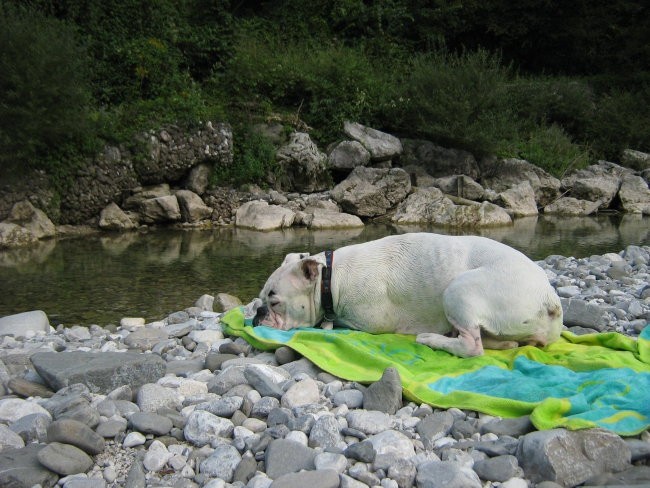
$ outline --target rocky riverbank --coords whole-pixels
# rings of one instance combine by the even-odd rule
[[[267,175],[268,190],[248,186],[245,191],[211,186],[210,176],[216,168],[230,168],[233,164],[233,135],[229,125],[206,123],[190,134],[173,127],[139,135],[138,145],[146,150],[137,156],[124,148],[108,147],[75,176],[71,190],[58,198],[43,174],[0,187],[0,249],[21,246],[66,232],[66,228],[56,228],[50,220],[111,231],[126,231],[145,227],[176,225],[202,227],[229,225],[264,231],[300,225],[311,229],[356,228],[370,221],[457,227],[509,226],[518,217],[543,214],[584,216],[612,210],[650,216],[650,155],[627,149],[617,163],[604,161],[570,173],[560,180],[525,160],[475,156],[467,151],[442,147],[428,141],[399,138],[356,123],[346,122],[343,128],[344,139],[331,143],[323,153],[306,132],[293,132],[286,140],[280,131],[261,128],[276,144],[275,171]]]
[[[599,429],[574,432],[559,429],[537,432],[528,418],[502,419],[470,411],[436,409],[403,401],[398,376],[389,368],[379,382],[365,386],[335,378],[285,347],[272,353],[257,351],[241,340],[224,336],[212,296],[204,295],[193,306],[146,325],[142,319],[124,317],[119,327],[90,326],[52,329],[43,311],[0,318],[0,486],[127,487],[327,487],[358,488],[369,487],[503,487],[614,486],[650,483],[650,432],[628,439]],[[562,299],[566,325],[576,333],[614,331],[635,336],[650,322],[650,247],[630,246],[623,251],[584,259],[551,256],[540,262]]]

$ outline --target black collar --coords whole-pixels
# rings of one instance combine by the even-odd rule
[[[321,304],[325,312],[325,320],[329,321],[333,321],[336,316],[333,306],[333,299],[331,291],[331,279],[332,271],[333,253],[334,251],[329,250],[325,251],[326,265],[322,268],[321,287]]]

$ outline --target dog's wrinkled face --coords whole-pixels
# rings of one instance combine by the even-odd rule
[[[273,272],[264,286],[259,296],[263,302],[263,306],[259,307],[253,325],[262,325],[284,330],[288,330],[293,328],[314,326],[320,318],[320,314],[315,305],[316,284],[318,283],[321,270],[325,263],[323,258],[319,256],[310,257],[305,253],[294,253],[287,256],[280,267]]]

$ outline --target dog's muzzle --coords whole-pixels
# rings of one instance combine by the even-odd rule
[[[258,326],[261,321],[268,315],[268,308],[266,305],[262,305],[257,309],[255,317],[253,319],[253,326]]]

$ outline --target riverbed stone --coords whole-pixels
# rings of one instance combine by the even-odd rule
[[[511,216],[520,217],[536,215],[538,214],[534,190],[529,181],[525,181],[500,192],[498,198],[499,202]]]
[[[166,387],[156,384],[149,383],[144,385],[138,390],[137,399],[137,404],[141,412],[148,412],[155,413],[159,408],[164,407],[175,409],[179,408],[181,405],[181,399],[175,389]]]
[[[307,378],[292,385],[284,394],[281,399],[281,406],[291,409],[297,407],[314,403],[318,403],[319,399],[319,393],[318,386],[314,380],[310,378]]]
[[[416,430],[420,436],[425,448],[428,449],[433,449],[436,441],[450,433],[454,423],[454,417],[447,411],[440,411],[429,415],[422,419],[416,426]]]
[[[519,467],[517,457],[510,455],[502,455],[484,460],[474,463],[473,469],[478,474],[481,479],[486,480],[500,482],[504,482],[512,478],[523,476],[523,470]]]
[[[234,429],[234,425],[231,420],[222,418],[203,410],[195,410],[189,416],[186,424],[183,430],[185,438],[193,444],[200,447],[210,443],[214,439],[218,437],[226,437],[230,435]]]
[[[372,444],[377,456],[388,454],[394,455],[400,458],[409,459],[415,455],[414,446],[410,439],[403,433],[393,430],[386,430],[368,438],[368,442]]]
[[[171,431],[173,424],[171,420],[167,417],[150,412],[136,412],[129,417],[128,422],[133,429],[146,434],[152,434],[158,436],[166,435]]]
[[[105,447],[105,443],[104,438],[91,429],[85,424],[75,420],[69,419],[61,419],[51,423],[47,430],[47,438],[48,442],[56,442],[74,445],[88,454],[95,455],[104,451]]]
[[[576,326],[585,327],[599,331],[603,331],[607,323],[605,311],[597,304],[587,302],[578,298],[562,298],[560,299],[563,310],[563,321],[566,326]]]
[[[63,475],[70,475],[87,471],[93,464],[92,459],[84,452],[80,449],[72,445],[55,442],[51,442],[44,448],[37,453],[38,461],[44,466],[58,474]]]
[[[356,429],[366,434],[376,434],[384,431],[390,428],[391,424],[390,416],[384,412],[378,411],[369,411],[360,409],[351,411],[346,415],[346,419],[350,428]]]
[[[546,480],[553,481],[565,486],[575,486],[598,474],[621,471],[631,465],[631,450],[619,436],[609,431],[594,429],[579,431],[569,431],[562,429],[551,429],[549,430],[532,432],[523,436],[520,440],[516,456],[527,477],[534,482],[540,482]]]
[[[166,331],[160,327],[160,329],[156,328],[143,327],[137,329],[129,334],[124,340],[124,343],[132,349],[149,350],[153,348],[158,342],[166,340],[168,337]]]
[[[316,488],[338,488],[340,485],[339,475],[336,471],[329,469],[314,471],[305,471],[294,473],[288,473],[274,480],[269,488],[301,488],[305,487]]]
[[[158,356],[149,354],[101,352],[94,353],[78,351],[53,353],[38,353],[31,356],[31,360],[40,376],[56,391],[64,387],[77,383],[81,383],[87,386],[92,392],[105,394],[122,385],[128,385],[135,389],[146,383],[155,381],[165,374],[165,362]]]
[[[621,185],[618,194],[623,209],[628,212],[650,215],[650,190],[647,183],[641,176],[631,175],[625,175],[622,179]]]
[[[314,459],[315,461],[316,451],[295,441],[283,439],[276,439],[270,443],[265,452],[265,457],[266,473],[269,478],[276,479],[285,474],[290,473],[297,472],[304,469],[309,470],[315,469]]]
[[[363,221],[355,215],[330,210],[318,209],[313,209],[308,211],[302,220],[303,225],[312,230],[335,229],[359,228],[364,226]]]
[[[30,487],[38,485],[44,488],[48,488],[54,486],[58,479],[57,475],[42,465],[38,459],[38,454],[45,446],[42,444],[32,443],[21,449],[10,449],[0,452],[0,486],[13,487]]]
[[[319,447],[323,449],[338,447],[342,441],[342,437],[340,433],[340,426],[336,418],[332,415],[323,415],[314,422],[309,434],[309,446],[313,448]]]
[[[11,429],[4,424],[0,424],[0,452],[5,451],[11,449],[19,449],[24,447],[25,443],[22,437],[16,433]]]
[[[562,197],[551,202],[544,207],[544,214],[553,214],[569,216],[588,216],[598,211],[599,206],[599,202],[593,202],[572,197]]]
[[[481,488],[482,484],[477,474],[471,469],[466,467],[462,467],[451,461],[430,461],[419,466],[416,479],[418,488]]]
[[[33,414],[43,414],[51,419],[51,415],[47,410],[37,403],[23,399],[13,398],[0,399],[0,422],[13,423],[25,416]]]
[[[31,332],[49,332],[50,326],[47,315],[42,310],[36,310],[5,316],[0,318],[0,336],[10,335],[16,338],[23,337]]]
[[[211,455],[201,462],[200,467],[200,472],[210,477],[222,479],[229,483],[233,481],[234,473],[242,458],[240,454],[236,448],[230,445],[218,445]]]
[[[375,410],[391,414],[395,414],[402,406],[402,385],[400,376],[397,369],[390,367],[385,369],[380,380],[376,381],[363,391],[363,408],[367,410]]]
[[[47,413],[37,413],[26,415],[8,425],[10,429],[21,437],[26,444],[34,442],[45,443],[47,439],[47,431],[48,427],[52,421],[50,414],[46,412]]]
[[[173,222],[181,220],[181,213],[178,200],[175,195],[167,195],[159,197],[143,200],[140,205],[140,217],[141,221],[148,224]]]

